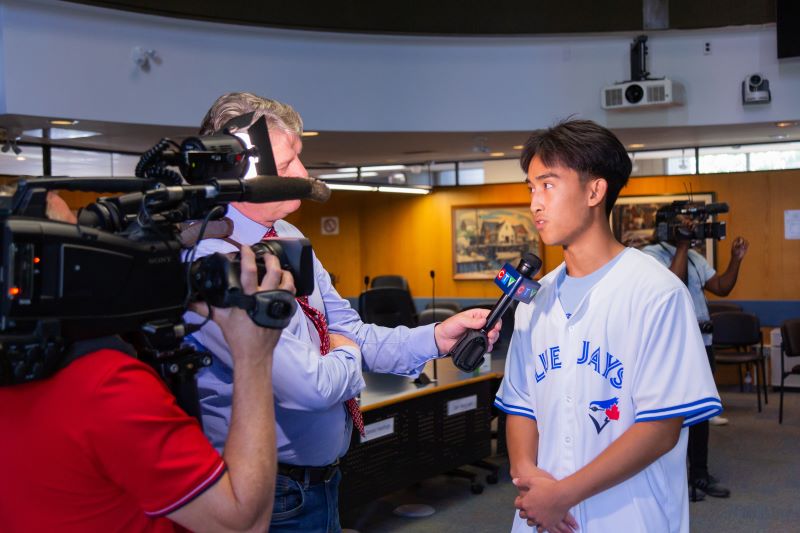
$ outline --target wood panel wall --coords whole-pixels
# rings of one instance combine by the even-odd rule
[[[511,204],[528,204],[526,185],[520,184],[503,184],[439,189],[426,196],[419,196],[337,191],[326,205],[307,202],[289,219],[308,235],[325,267],[337,277],[337,288],[344,297],[357,296],[363,289],[363,277],[384,274],[401,274],[408,278],[412,293],[419,297],[429,296],[431,288],[430,270],[436,270],[436,297],[496,298],[497,290],[491,281],[455,281],[452,277],[452,206]],[[715,192],[717,200],[730,204],[730,212],[720,218],[727,221],[729,238],[717,244],[717,266],[724,269],[730,256],[730,243],[735,236],[742,235],[750,241],[750,248],[741,271],[739,281],[730,298],[745,300],[800,300],[800,240],[785,240],[783,224],[784,209],[800,209],[800,170],[740,173],[691,176],[633,178],[622,192],[624,196],[683,193],[688,188],[696,192]],[[320,231],[320,216],[340,216],[341,232],[338,236],[321,236]],[[549,271],[564,259],[560,248],[546,247],[544,255],[545,269]]]
[[[318,255],[330,273],[335,276],[337,289],[345,297],[356,297],[363,289],[364,276],[400,274],[406,277],[415,296],[428,297],[431,291],[430,270],[436,271],[436,297],[477,298],[496,298],[497,290],[491,281],[453,281],[452,248],[452,207],[465,206],[529,203],[527,188],[521,183],[441,188],[426,196],[336,191],[328,203],[304,202],[303,207],[289,218],[310,238]],[[717,267],[724,270],[730,255],[730,243],[735,236],[742,235],[750,241],[750,249],[741,270],[739,281],[730,298],[744,300],[800,300],[800,240],[784,240],[784,209],[800,209],[800,170],[780,171],[684,176],[633,178],[622,192],[623,196],[683,193],[688,188],[696,192],[715,192],[717,200],[730,204],[730,213],[721,217],[728,222],[728,239],[720,242],[717,249]],[[339,216],[341,233],[334,236],[322,235],[320,218],[324,216]],[[563,260],[563,254],[558,247],[546,247],[544,253],[545,271],[551,270]],[[63,193],[71,208],[79,208],[99,195],[90,193]]]

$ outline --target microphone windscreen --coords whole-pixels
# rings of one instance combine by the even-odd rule
[[[542,260],[535,254],[528,252],[523,254],[521,258],[520,263],[517,270],[526,277],[531,278],[542,268]]]
[[[243,196],[242,201],[258,203],[297,199],[309,199],[320,202],[326,201],[330,196],[330,190],[324,182],[313,178],[304,178],[269,176],[256,176],[243,181],[245,190]]]

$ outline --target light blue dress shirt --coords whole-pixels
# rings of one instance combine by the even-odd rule
[[[701,254],[690,248],[688,256],[687,273],[688,287],[698,322],[711,320],[704,292],[704,284],[717,273],[714,269]],[[676,247],[664,242],[644,247],[641,251],[650,255],[669,268],[676,251]],[[705,332],[702,336],[705,345],[709,347],[712,343],[712,335]]]
[[[411,329],[406,327],[388,328],[363,323],[358,314],[333,288],[330,277],[314,255],[315,289],[308,302],[326,315],[330,332],[343,334],[354,340],[361,348],[345,347],[336,348],[324,357],[320,355],[320,339],[315,327],[299,307],[283,332],[274,353],[273,380],[277,432],[278,461],[292,465],[319,466],[331,464],[346,453],[349,446],[352,422],[344,406],[344,401],[358,395],[365,385],[362,375],[362,369],[374,372],[416,376],[428,361],[439,356],[431,325]],[[198,376],[204,431],[216,448],[222,451],[230,422],[233,389],[232,362],[228,347],[218,326],[210,322],[191,337],[215,355],[212,366],[201,371]],[[267,229],[229,206],[227,216],[235,223],[231,239],[244,245],[250,245],[260,241]],[[211,239],[200,242],[197,258],[215,252],[236,252],[236,246],[222,240]],[[285,221],[277,221],[274,226],[280,238],[303,237],[299,230]],[[194,313],[187,313],[186,322],[197,323],[203,319]]]

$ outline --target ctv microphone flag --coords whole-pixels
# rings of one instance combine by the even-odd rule
[[[507,262],[494,278],[495,284],[499,286],[504,293],[513,299],[526,304],[530,303],[540,288],[540,284],[523,276],[512,266]]]

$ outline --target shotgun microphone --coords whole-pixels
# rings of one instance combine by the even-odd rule
[[[435,290],[435,271],[430,269],[430,275],[432,282],[432,296],[431,300],[432,314],[432,320],[435,324],[436,320],[436,313]],[[434,381],[438,381],[437,359],[433,359],[433,365]]]
[[[540,269],[542,265],[541,259],[532,253],[526,253],[522,257],[516,269],[507,263],[498,273],[494,282],[503,290],[503,294],[499,299],[487,317],[485,325],[479,330],[468,330],[457,342],[449,352],[455,366],[466,372],[472,372],[480,366],[489,346],[488,334],[514,300],[530,303],[541,285],[531,279]]]

